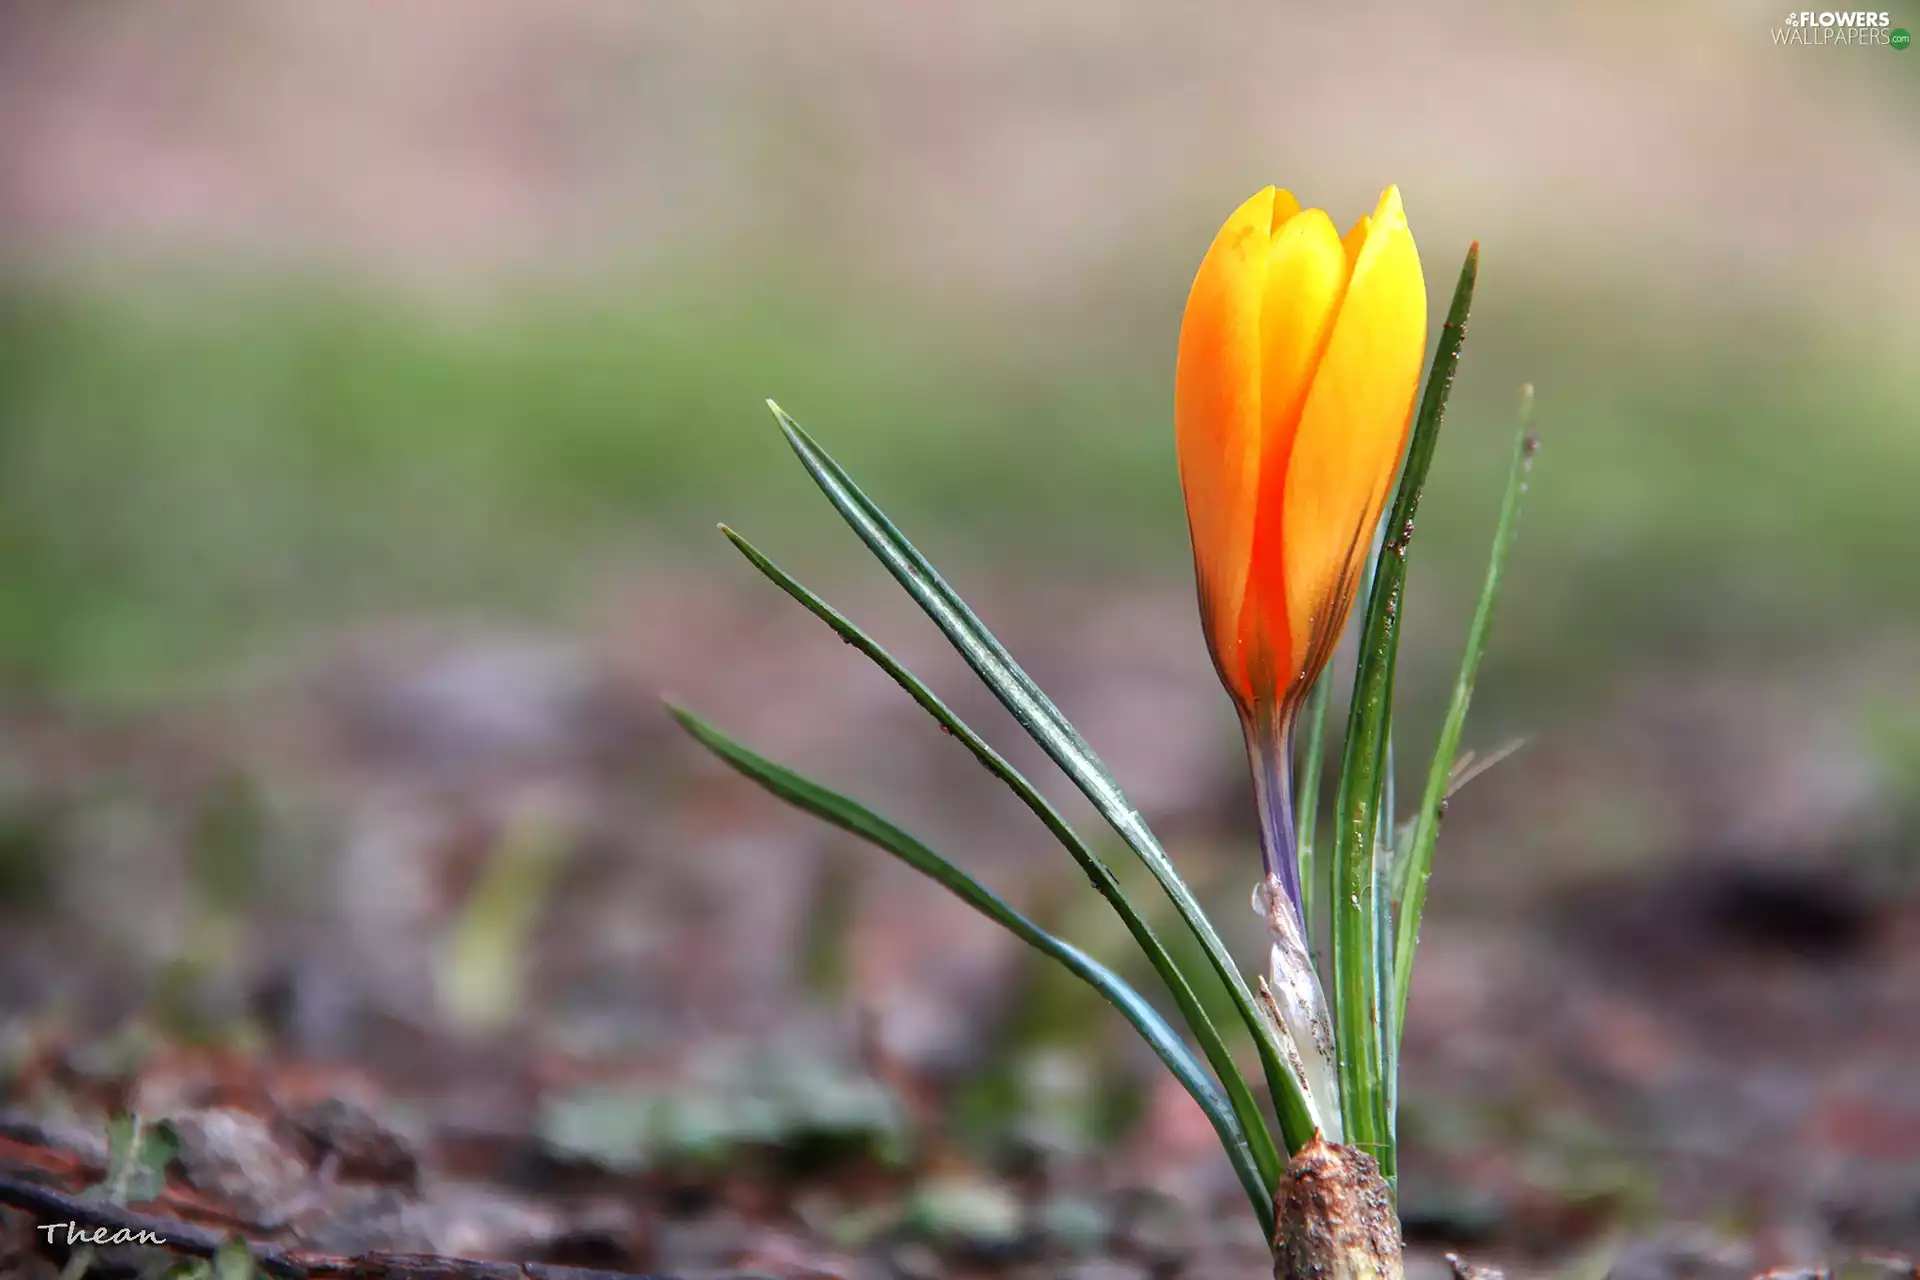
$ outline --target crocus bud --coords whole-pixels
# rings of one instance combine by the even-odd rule
[[[1406,443],[1426,342],[1426,295],[1419,259],[1397,188],[1386,189],[1371,217],[1362,217],[1343,239],[1322,209],[1302,210],[1292,194],[1269,187],[1249,199],[1226,221],[1201,264],[1187,302],[1179,343],[1175,397],[1177,447],[1193,545],[1203,626],[1216,668],[1241,717],[1260,793],[1266,866],[1299,902],[1289,777],[1290,732],[1300,704],[1334,651],[1350,610],[1375,527],[1390,496]]]

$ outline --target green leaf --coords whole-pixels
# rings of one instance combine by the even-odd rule
[[[1382,774],[1375,829],[1375,851],[1373,855],[1375,958],[1373,968],[1376,1009],[1391,1009],[1394,968],[1394,897],[1392,890],[1396,853],[1394,816],[1397,810],[1392,719],[1390,713],[1383,733]],[[1386,1149],[1397,1152],[1398,1039],[1389,1026],[1381,1031],[1382,1107]]]
[[[1028,780],[909,671],[851,621],[779,567],[737,532],[722,524],[722,532],[759,571],[877,665],[1027,806],[1075,860],[1098,893],[1107,900],[1167,987],[1223,1086],[1246,1136],[1270,1198],[1278,1191],[1281,1163],[1258,1104],[1220,1034],[1181,969],[1128,898],[1113,873]]]
[[[1332,683],[1331,673],[1323,671],[1310,692],[1302,713],[1306,734],[1302,756],[1298,763],[1300,773],[1295,785],[1297,812],[1296,828],[1299,859],[1303,932],[1310,946],[1314,917],[1314,895],[1316,884],[1314,861],[1320,792],[1325,750],[1325,727]]]
[[[253,1280],[257,1271],[246,1241],[237,1237],[222,1243],[216,1251],[212,1260],[212,1271],[217,1280]]]
[[[1060,711],[901,532],[789,415],[769,401],[784,434],[813,478],[854,531],[921,607],[1025,730],[1067,774],[1152,873],[1202,946],[1256,1044],[1289,1151],[1298,1150],[1320,1128],[1309,1091],[1290,1069],[1275,1028],[1257,1010],[1251,993],[1220,937],[1158,841],[1105,766]]]
[[[1397,811],[1395,754],[1392,719],[1392,699],[1390,686],[1385,716],[1380,727],[1380,776],[1376,801],[1373,861],[1375,892],[1373,900],[1375,959],[1371,972],[1377,989],[1376,1008],[1389,1008],[1393,966],[1393,895],[1385,889],[1391,885],[1394,866],[1393,853],[1397,846],[1393,819]],[[1398,1141],[1396,1127],[1398,1071],[1397,1044],[1394,1037],[1381,1033],[1381,1077],[1384,1089],[1385,1145],[1390,1148]],[[1391,511],[1384,513],[1374,535],[1360,597],[1370,601],[1383,556],[1391,553],[1387,534],[1393,515]]]
[[[1522,391],[1521,419],[1483,587],[1470,626],[1461,665],[1427,778],[1426,787],[1407,851],[1397,930],[1394,979],[1394,1029],[1396,1040],[1404,1028],[1412,968],[1437,837],[1459,744],[1491,622],[1492,613],[1511,548],[1521,504],[1538,441],[1533,425],[1533,390],[1530,385]]]
[[[139,1113],[125,1113],[110,1119],[108,1127],[109,1150],[106,1176],[102,1183],[83,1192],[83,1198],[119,1205],[149,1201],[158,1197],[166,1187],[166,1169],[179,1154],[178,1138],[169,1124],[148,1124]],[[60,1280],[84,1280],[97,1256],[94,1245],[82,1242],[72,1251],[60,1274]]]
[[[1477,273],[1478,243],[1467,253],[1416,417],[1403,471],[1367,601],[1336,806],[1331,927],[1334,1007],[1346,1141],[1375,1155],[1386,1178],[1393,1178],[1395,1163],[1383,1029],[1383,885],[1378,844],[1397,652],[1399,611],[1414,520],[1457,367]]]
[[[1212,1123],[1268,1236],[1273,1230],[1273,1205],[1241,1124],[1200,1061],[1167,1022],[1131,985],[1078,949],[1046,932],[954,865],[903,830],[862,805],[762,757],[681,708],[669,705],[669,711],[687,732],[735,770],[783,800],[893,854],[1088,983],[1126,1017],[1195,1100]]]
[[[116,1204],[142,1203],[156,1199],[166,1188],[166,1170],[179,1155],[179,1142],[171,1126],[165,1123],[150,1123],[137,1114],[122,1114],[111,1119],[108,1126],[109,1152],[107,1174],[102,1184],[89,1192],[90,1196]]]
[[[495,1032],[511,1023],[523,1007],[530,943],[573,847],[562,817],[549,806],[535,802],[517,807],[489,850],[478,881],[435,956],[433,974],[440,1006],[451,1022],[470,1033]]]

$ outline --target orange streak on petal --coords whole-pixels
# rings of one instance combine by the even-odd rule
[[[1189,294],[1180,336],[1175,381],[1176,442],[1199,583],[1202,618],[1218,669],[1230,692],[1240,696],[1248,682],[1243,659],[1231,642],[1244,593],[1261,459],[1261,311],[1265,294],[1276,193],[1270,186],[1249,199],[1226,221],[1203,259]]]
[[[1246,592],[1239,620],[1239,638],[1246,655],[1254,698],[1274,702],[1287,691],[1307,644],[1307,633],[1291,626],[1287,604],[1283,509],[1286,477],[1300,417],[1346,286],[1347,262],[1339,235],[1327,215],[1316,208],[1293,217],[1275,234],[1262,311],[1261,474]]]
[[[1394,479],[1405,444],[1426,343],[1426,293],[1420,263],[1396,188],[1387,188],[1366,230],[1343,304],[1301,414],[1288,469],[1283,506],[1287,607],[1294,634],[1312,637],[1309,650],[1324,661],[1345,622],[1360,567]]]

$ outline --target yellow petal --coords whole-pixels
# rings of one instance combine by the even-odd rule
[[[1293,633],[1312,636],[1307,665],[1323,664],[1344,624],[1370,536],[1384,506],[1404,448],[1426,342],[1426,295],[1419,259],[1396,188],[1389,187],[1365,230],[1348,289],[1302,412],[1288,468],[1283,509],[1288,611]]]
[[[1298,201],[1290,191],[1283,189],[1276,189],[1274,193],[1274,204],[1270,224],[1271,230],[1276,237],[1286,223],[1298,215],[1302,211]]]
[[[1258,483],[1261,442],[1261,313],[1265,295],[1276,192],[1270,187],[1250,198],[1226,221],[1203,259],[1190,292],[1181,329],[1175,380],[1175,419],[1177,448],[1200,589],[1203,621],[1224,681],[1234,685],[1220,645],[1230,635],[1244,589]]]
[[[1371,219],[1366,215],[1362,215],[1343,239],[1350,273],[1365,242],[1371,226]]]
[[[1328,215],[1315,208],[1291,218],[1273,240],[1261,316],[1263,469],[1285,456],[1346,284],[1348,265],[1341,241]]]
[[[1285,479],[1300,417],[1346,285],[1348,262],[1335,226],[1324,212],[1315,208],[1291,218],[1274,238],[1262,310],[1262,341],[1260,482],[1248,576],[1237,631],[1249,673],[1250,695],[1264,699],[1284,689],[1306,643],[1306,634],[1290,626],[1286,594],[1282,513]]]

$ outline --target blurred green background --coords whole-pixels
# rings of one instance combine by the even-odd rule
[[[1537,383],[1547,444],[1487,686],[1575,700],[1667,655],[1712,665],[1834,660],[1914,634],[1920,598],[1907,556],[1916,525],[1920,164],[1913,60],[1883,50],[1781,49],[1757,6],[1473,8],[1452,15],[1217,5],[1186,15],[1148,4],[967,7],[722,3],[479,9],[188,5],[13,7],[0,59],[10,139],[0,170],[0,671],[11,688],[66,697],[147,698],[303,637],[392,611],[490,609],[535,619],[574,615],[625,565],[716,554],[718,516],[845,561],[851,555],[773,435],[759,400],[771,394],[813,427],[955,572],[1168,579],[1188,572],[1168,416],[1172,352],[1186,280],[1224,210],[1271,180],[1349,220],[1387,180],[1403,185],[1438,308],[1469,238],[1486,244],[1480,304],[1421,545],[1418,583],[1447,649],[1478,568],[1519,382]]]

